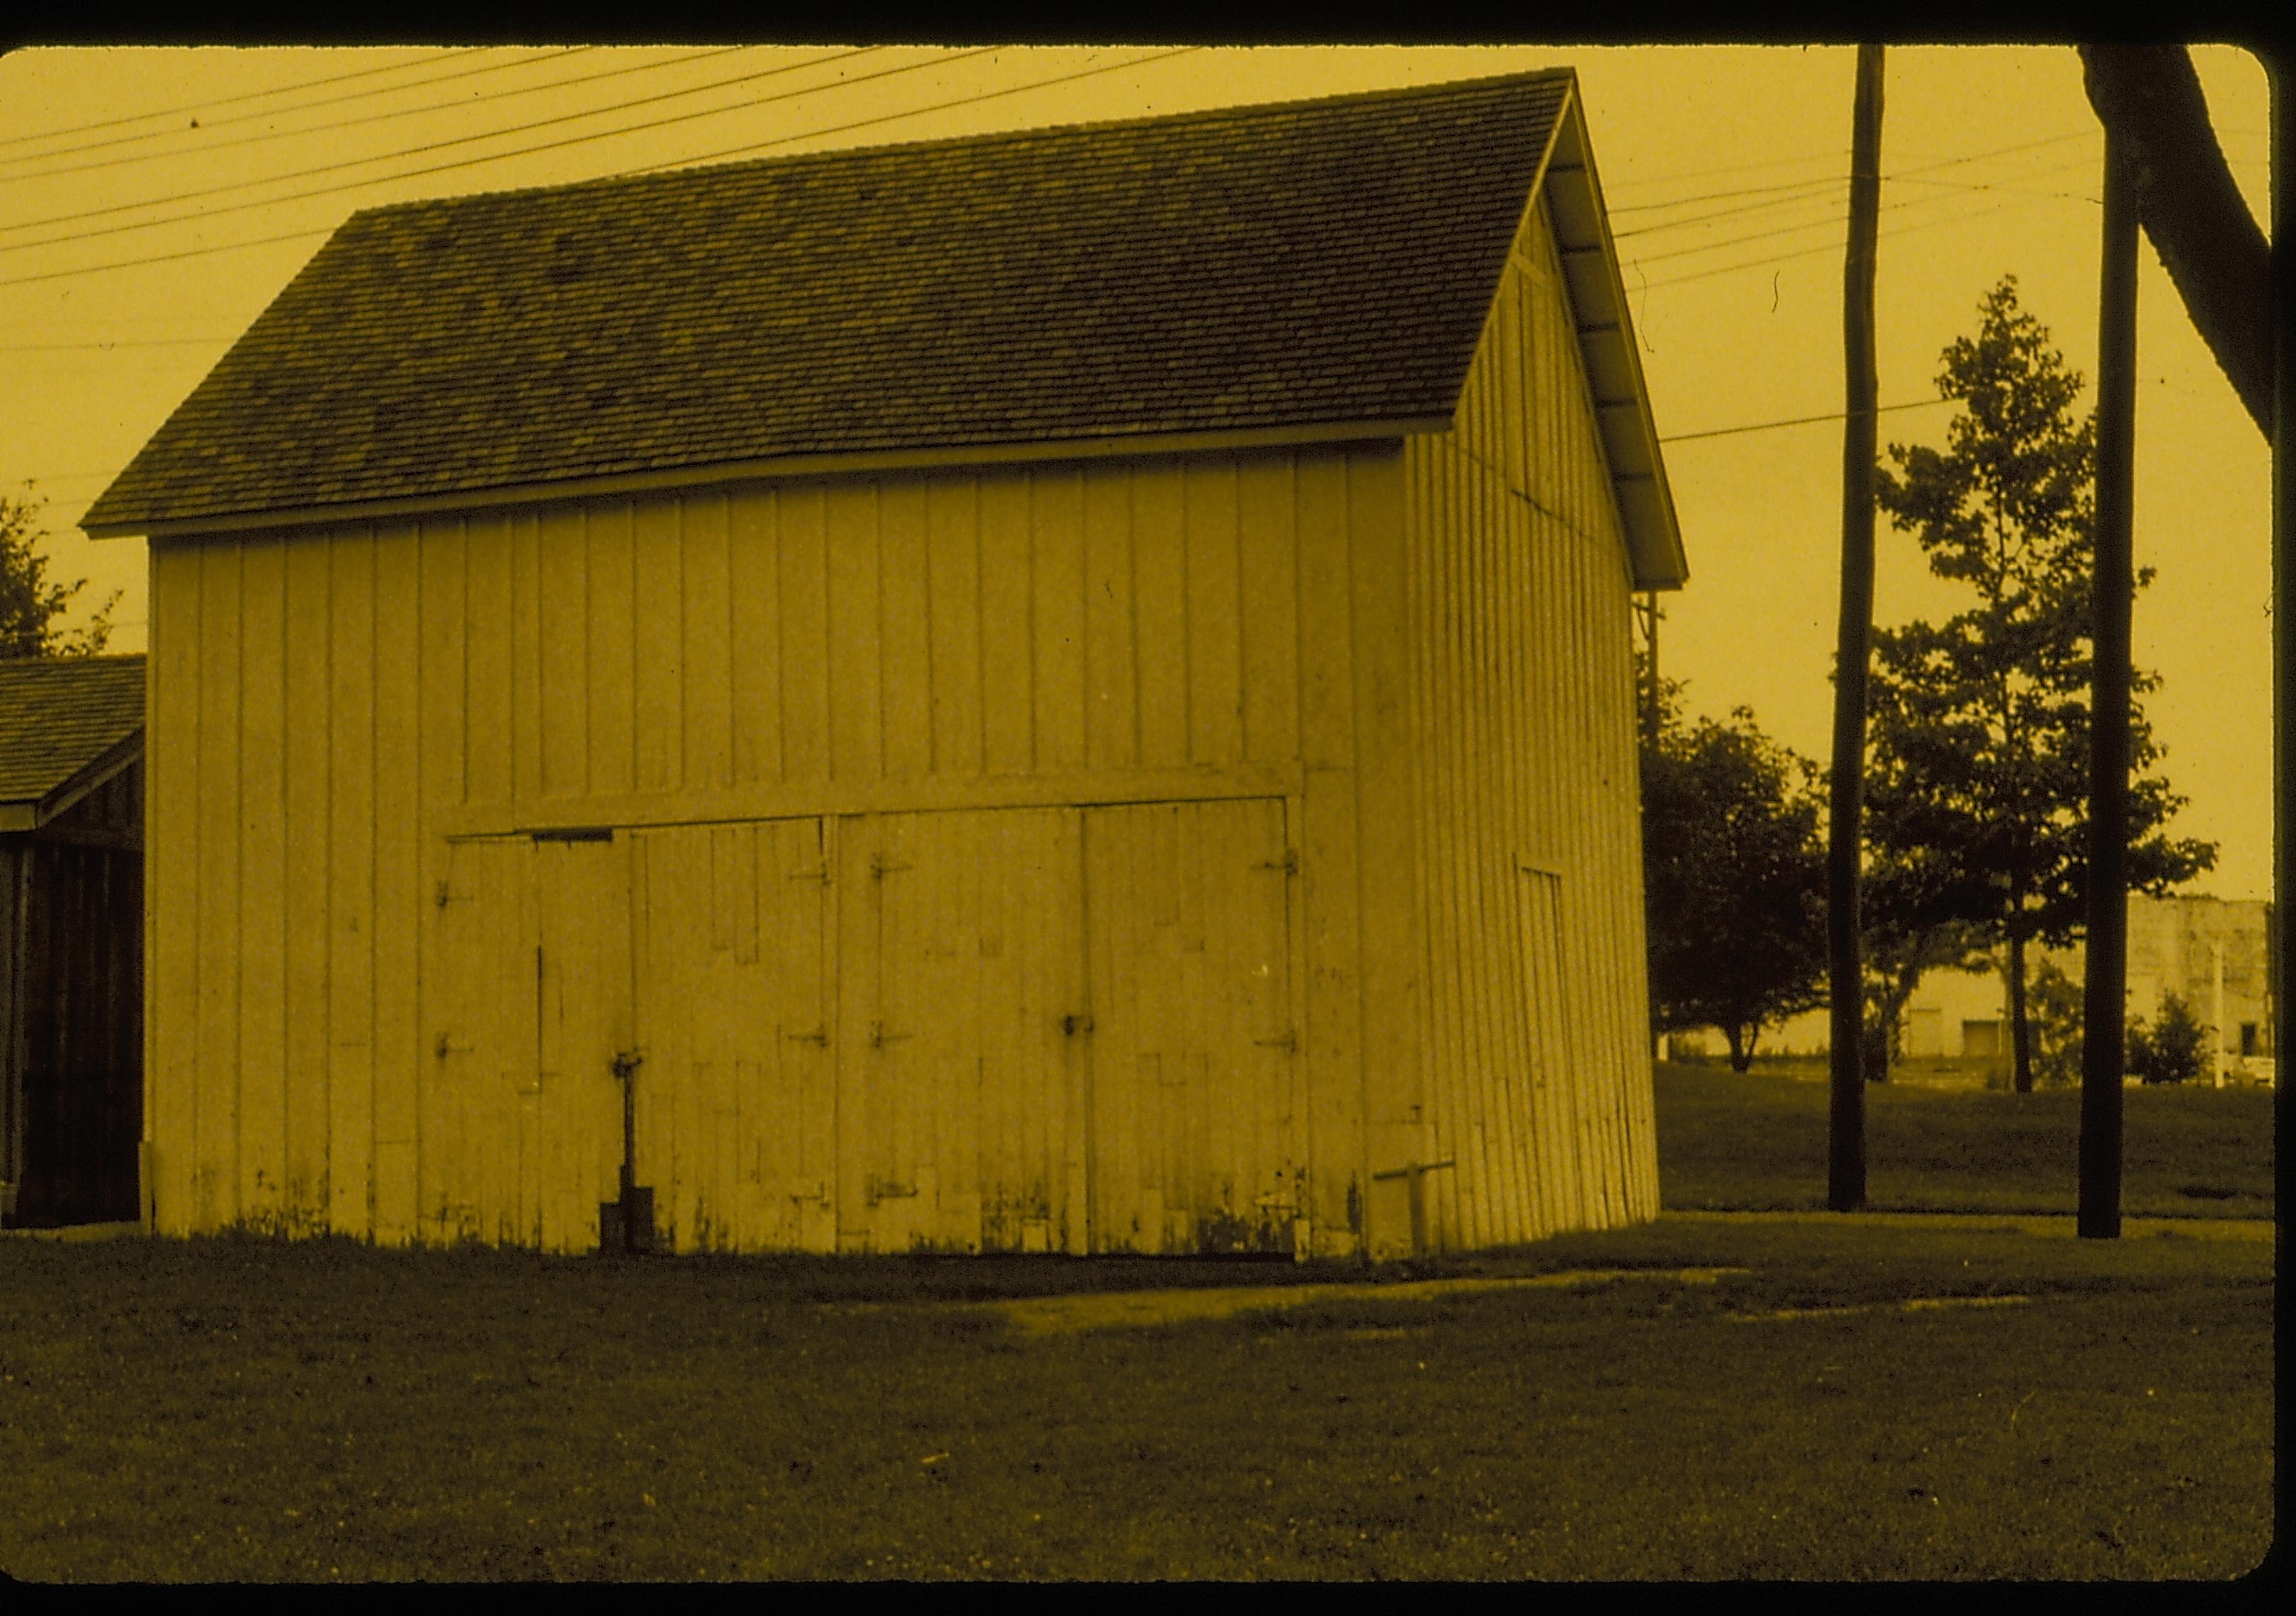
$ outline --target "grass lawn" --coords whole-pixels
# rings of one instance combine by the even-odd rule
[[[1974,1221],[1671,1214],[1656,1224],[1384,1276],[1255,1264],[996,1259],[551,1259],[512,1252],[378,1251],[347,1242],[0,1240],[0,1570],[40,1579],[1508,1578],[2227,1578],[2255,1568],[2272,1542],[2274,1243],[2258,1225],[2135,1223],[2121,1242],[2083,1242],[1995,1213],[1993,1202],[2057,1206],[2056,1113],[1985,1093],[1939,1096],[1982,1113],[1876,1094],[1872,1149],[1876,1192],[1988,1212]],[[1823,1087],[1703,1070],[1662,1072],[1659,1109],[1669,1196],[1761,1209],[1822,1194]],[[2131,1208],[2184,1182],[2226,1185],[2270,1211],[2270,1143],[2185,1103],[2228,1095],[2129,1095]],[[1984,1166],[1956,1166],[1956,1136],[1984,1144]],[[1819,1154],[1792,1136],[1816,1116]]]
[[[2076,1209],[2080,1095],[2074,1088],[2031,1093],[1892,1083],[1866,1088],[1868,1205],[1877,1210],[2070,1213]],[[1735,1074],[1724,1063],[1660,1063],[1656,1073],[1662,1196],[1669,1208],[1818,1209],[1826,1194],[1828,1093],[1824,1062],[1757,1061],[1749,1074]],[[2274,1093],[2269,1089],[2186,1085],[2128,1088],[2124,1093],[2124,1211],[2132,1216],[2269,1218],[2275,1212]]]

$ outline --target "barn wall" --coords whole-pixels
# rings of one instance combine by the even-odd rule
[[[0,1177],[17,1185],[12,1222],[33,1226],[131,1219],[139,1216],[137,1167],[143,1042],[142,952],[141,767],[132,765],[34,833],[0,837]]]
[[[159,1226],[174,1232],[240,1225],[409,1239],[534,1237],[551,1143],[504,1072],[472,1078],[473,1045],[535,1070],[534,1016],[488,1033],[458,970],[459,926],[488,888],[499,954],[552,923],[472,849],[514,846],[538,860],[586,844],[531,844],[525,833],[575,826],[655,832],[944,810],[1154,802],[1276,802],[1300,873],[1288,888],[1296,1013],[1268,1038],[1303,1070],[1306,1146],[1319,1165],[1302,1218],[1343,1250],[1361,1220],[1365,1049],[1379,1054],[1379,1083],[1415,1095],[1414,1044],[1378,1006],[1417,970],[1387,942],[1418,919],[1357,857],[1359,838],[1386,869],[1409,859],[1413,781],[1384,742],[1359,778],[1357,735],[1402,734],[1405,642],[1400,463],[1393,445],[795,482],[411,521],[152,545],[151,1136]],[[636,855],[671,869],[699,856],[689,841]],[[572,1241],[585,1188],[554,1213]],[[532,1003],[533,974],[498,985]]]
[[[1422,743],[1415,840],[1423,863],[1430,1068],[1425,1161],[1454,1164],[1426,1177],[1431,1239],[1472,1248],[1655,1216],[1658,1200],[1647,1044],[1628,562],[1544,204],[1529,213],[1508,263],[1450,434],[1411,439],[1406,455],[1413,701]]]

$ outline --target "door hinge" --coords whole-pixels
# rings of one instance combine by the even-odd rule
[[[1295,1053],[1300,1044],[1296,1029],[1289,1029],[1278,1037],[1255,1039],[1255,1044],[1260,1046],[1281,1048],[1288,1053]]]
[[[871,1175],[866,1181],[866,1200],[871,1206],[887,1199],[913,1198],[918,1195],[918,1188],[914,1182],[906,1185]]]
[[[448,1033],[443,1030],[439,1034],[435,1046],[434,1052],[438,1059],[444,1060],[449,1054],[472,1052],[477,1046],[473,1044],[452,1042]]]
[[[449,881],[442,877],[437,882],[434,891],[434,906],[442,910],[450,903],[455,901],[469,901],[470,895],[452,891]]]
[[[1064,1036],[1074,1036],[1080,1033],[1090,1034],[1094,1029],[1094,1020],[1089,1014],[1071,1014],[1062,1016],[1060,1025]]]
[[[869,1024],[869,1042],[873,1047],[881,1047],[887,1043],[907,1038],[912,1035],[906,1032],[889,1030],[882,1022],[872,1021]]]
[[[1296,850],[1287,849],[1280,859],[1258,862],[1253,865],[1253,869],[1279,870],[1288,877],[1296,875],[1299,872],[1299,859]]]
[[[908,870],[914,867],[910,864],[888,862],[881,852],[872,852],[869,867],[873,878],[881,879],[888,874]]]
[[[832,879],[831,867],[826,860],[820,865],[792,871],[788,875],[788,880],[810,882],[824,886],[830,884]]]
[[[825,1027],[818,1027],[808,1031],[794,1032],[784,1034],[787,1040],[805,1042],[825,1046],[828,1041]]]

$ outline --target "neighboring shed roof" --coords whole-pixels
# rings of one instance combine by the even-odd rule
[[[1521,216],[1564,126],[1575,155],[1585,148],[1571,71],[1561,70],[1370,94],[733,164],[560,187],[398,204],[357,214],[323,247],[87,513],[90,532],[214,530],[256,518],[805,457],[1095,443],[1161,435],[1354,425],[1430,428],[1450,418]],[[1606,287],[1618,280],[1590,168],[1577,161],[1571,224],[1594,230]],[[1636,441],[1656,450],[1631,343],[1625,346]],[[1623,331],[1623,298],[1579,319],[1605,333]],[[1660,549],[1680,554],[1668,501]]]
[[[140,753],[144,703],[144,656],[121,656],[0,660],[0,832],[35,829]]]

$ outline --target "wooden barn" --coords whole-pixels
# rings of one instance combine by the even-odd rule
[[[141,1120],[144,660],[142,656],[0,660],[0,1225],[45,1226],[138,1219]]]
[[[1632,591],[1678,585],[1685,570],[1572,73],[1555,71],[1366,95],[776,160],[373,209],[343,225],[90,510],[88,531],[151,538],[152,907],[147,1129],[160,1230],[254,1227],[583,1250],[627,1240],[686,1250],[1392,1253],[1485,1247],[1656,1215],[1628,611]]]

